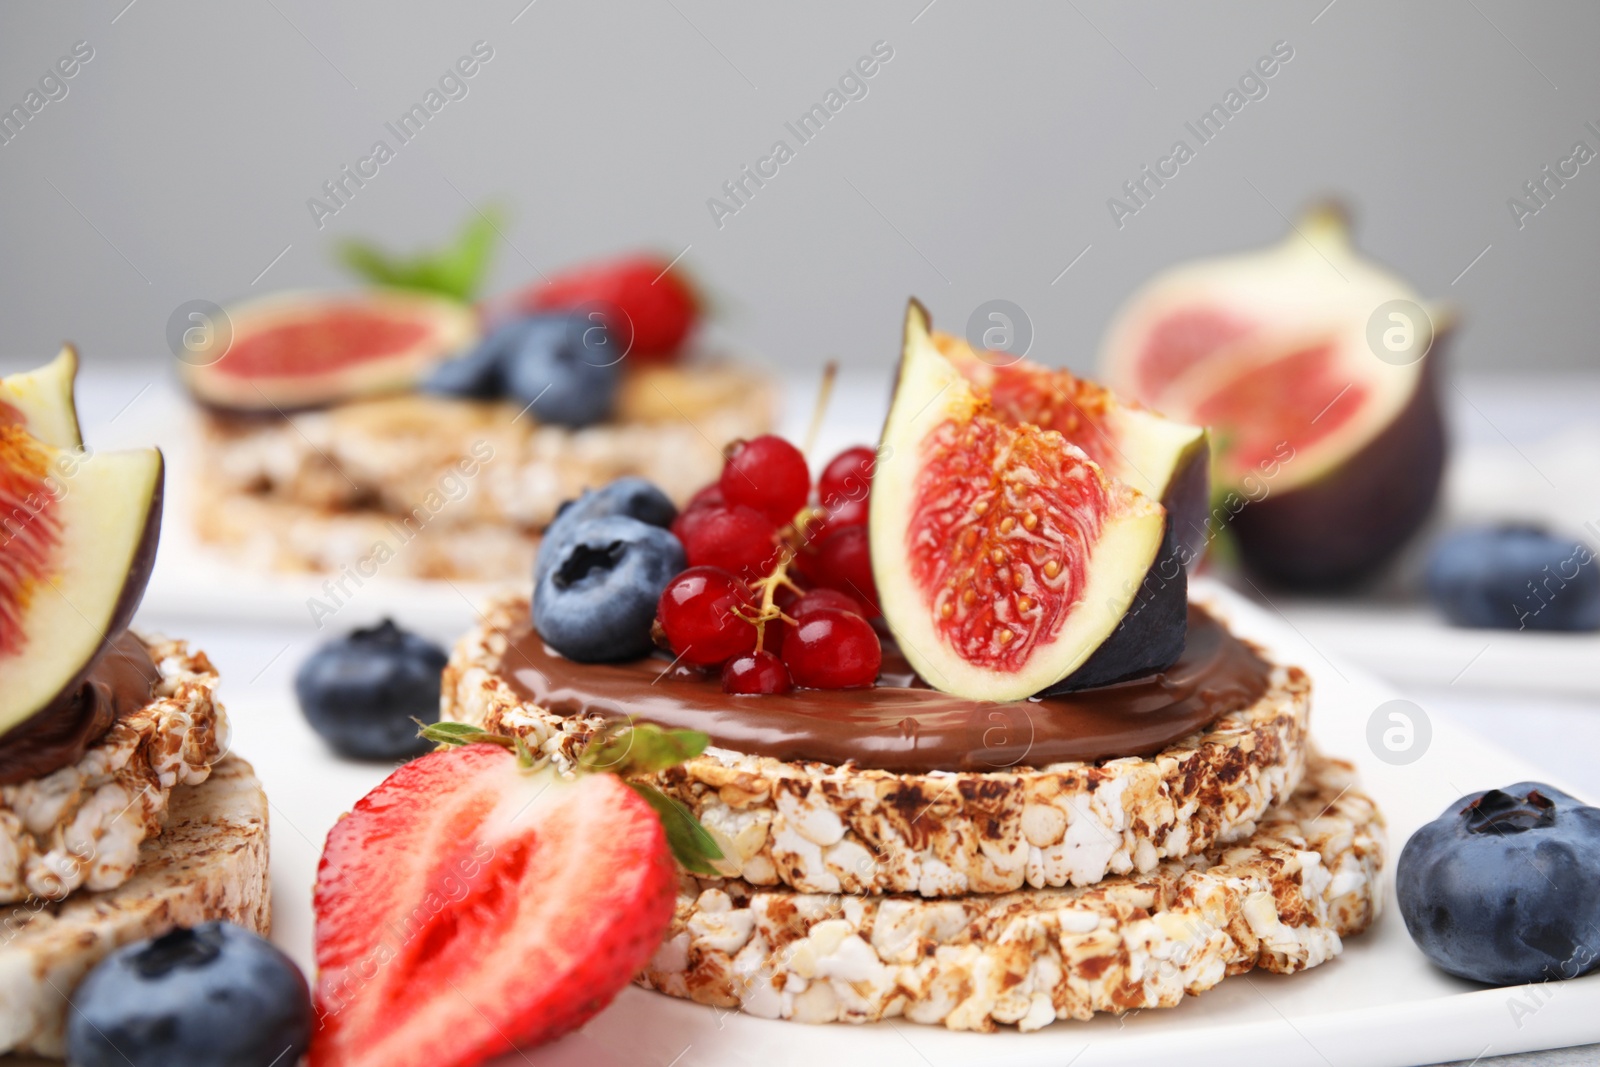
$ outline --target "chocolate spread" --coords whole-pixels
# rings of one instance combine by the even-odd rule
[[[119,637],[105,645],[83,680],[63,691],[50,704],[0,736],[0,785],[16,784],[43,776],[72,764],[119,719],[138,710],[150,701],[159,672],[141,641],[126,630]]]
[[[1270,668],[1259,655],[1203,610],[1190,605],[1186,651],[1170,670],[1131,681],[1051,698],[1008,703],[981,703],[937,692],[918,679],[902,655],[887,641],[878,687],[852,690],[801,689],[783,695],[733,696],[722,693],[717,675],[655,657],[617,664],[578,664],[551,650],[525,621],[511,632],[498,670],[522,697],[560,715],[590,713],[703,731],[720,747],[787,760],[812,760],[899,772],[1004,770],[1011,767],[1148,755],[1204,727],[1222,715],[1251,705],[1267,691]]]

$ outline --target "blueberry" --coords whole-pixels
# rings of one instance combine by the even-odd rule
[[[498,328],[465,354],[438,364],[422,383],[422,390],[435,394],[485,400],[498,398],[504,394],[503,368],[505,355],[516,339],[521,320]]]
[[[1600,629],[1600,567],[1591,548],[1579,541],[1555,536],[1535,527],[1512,525],[1463,529],[1437,542],[1428,563],[1426,584],[1431,599],[1450,622],[1458,626],[1559,631]]]
[[[419,736],[414,718],[433,723],[438,717],[441,689],[440,674],[447,661],[446,652],[433,642],[401,630],[389,619],[380,625],[325,644],[303,663],[296,675],[295,690],[302,710],[313,729],[339,754],[360,759],[399,759],[422,754],[432,746]]]
[[[1600,962],[1600,812],[1545,784],[1527,782],[1466,796],[1411,836],[1401,853],[1396,872],[1399,907],[1411,938],[1436,966],[1461,977],[1501,986],[1579,976]]]
[[[669,527],[677,515],[677,509],[665,493],[645,479],[633,475],[617,479],[598,490],[586,490],[577,499],[564,502],[542,536],[535,566],[535,585],[541,579],[570,539],[573,532],[586,521],[611,515],[624,515],[654,526]]]
[[[531,405],[533,414],[544,423],[578,428],[606,420],[613,412],[620,375],[621,352],[612,342],[604,326],[580,315],[553,314],[527,317],[520,322],[521,329],[503,356],[502,370],[507,394],[522,405]]]
[[[535,587],[532,612],[533,624],[546,643],[567,658],[581,662],[607,662],[639,658],[652,651],[651,629],[659,599],[669,581],[686,567],[683,547],[669,531],[627,516],[613,515],[584,521],[575,528]]]
[[[67,1060],[75,1067],[258,1067],[297,1063],[309,1044],[314,1018],[306,979],[287,956],[256,934],[228,922],[207,922],[191,929],[179,928],[157,938],[124,945],[103,959],[73,991],[66,1032]]]

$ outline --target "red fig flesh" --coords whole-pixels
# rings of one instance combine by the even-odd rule
[[[216,408],[247,411],[286,411],[409,389],[438,361],[473,342],[477,334],[476,318],[470,307],[421,292],[378,290],[365,293],[282,294],[228,309],[225,328],[231,335],[218,359],[207,354],[179,363],[180,375],[197,399]]]
[[[1023,699],[1058,683],[1082,666],[1120,625],[1161,548],[1166,528],[1166,513],[1156,501],[1110,476],[1059,432],[997,414],[985,390],[969,381],[933,342],[925,311],[914,300],[908,308],[902,360],[870,497],[871,562],[884,617],[910,663],[930,685],[959,696],[991,701]]]
[[[1112,385],[1178,418],[1208,425],[1214,435],[1212,480],[1221,497],[1206,524],[1208,536],[1225,523],[1235,533],[1245,565],[1271,580],[1293,587],[1338,587],[1358,582],[1382,566],[1427,518],[1437,494],[1444,462],[1444,438],[1437,397],[1438,338],[1449,325],[1443,312],[1428,310],[1406,282],[1357,255],[1341,213],[1326,207],[1311,212],[1279,247],[1179,266],[1153,279],[1120,311],[1106,337],[1101,360]]]
[[[29,431],[40,426],[60,436],[77,425],[71,406],[71,367],[65,370],[65,388],[34,388],[53,375],[49,367],[0,381],[0,734],[29,718],[81,680],[107,641],[125,629],[140,601],[154,562],[162,507],[163,460],[157,449],[99,453],[53,446]],[[66,409],[53,411],[41,398],[54,396]]]

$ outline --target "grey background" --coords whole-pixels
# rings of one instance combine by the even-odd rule
[[[96,363],[164,359],[167,315],[186,299],[223,301],[278,288],[348,284],[330,253],[337,238],[372,235],[405,249],[452,234],[475,202],[503,201],[514,213],[492,282],[509,287],[574,259],[645,245],[676,255],[713,292],[732,338],[780,367],[804,368],[833,355],[854,366],[888,365],[895,356],[903,299],[915,292],[952,328],[985,299],[1010,298],[1032,315],[1037,359],[1088,367],[1107,317],[1144,277],[1179,259],[1275,240],[1301,205],[1332,192],[1354,205],[1363,246],[1466,314],[1454,359],[1470,369],[1595,369],[1600,307],[1593,290],[1600,239],[1600,161],[1592,162],[1519,232],[1505,201],[1581,138],[1600,151],[1600,64],[1600,4],[1511,2],[1124,4],[1106,2],[975,4],[952,0],[780,5],[684,0],[313,3],[309,0],[9,3],[0,10],[0,106],[10,108],[79,39],[96,55],[0,154],[0,362],[35,362],[68,336]],[[1105,203],[1281,39],[1295,58],[1120,231]],[[705,202],[785,131],[880,39],[895,55],[846,107],[719,231]],[[354,162],[479,39],[495,57],[320,231],[305,204],[342,165]]]

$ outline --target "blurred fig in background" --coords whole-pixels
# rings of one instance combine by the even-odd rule
[[[285,292],[218,309],[214,320],[197,311],[191,317],[195,323],[173,339],[180,377],[196,400],[213,409],[269,415],[325,407],[351,400],[407,392],[447,356],[475,342],[478,330],[473,310],[457,301],[420,291],[375,289],[363,292]]]
[[[1589,631],[1600,629],[1600,566],[1590,545],[1525,524],[1461,529],[1440,539],[1432,549],[1425,579],[1430,599],[1451,624],[1467,627],[1552,631]]]
[[[1150,281],[1125,304],[1109,328],[1101,353],[1103,372],[1113,388],[1177,419],[1212,429],[1214,505],[1207,535],[1225,526],[1234,533],[1245,567],[1279,586],[1302,589],[1350,588],[1380,570],[1428,518],[1437,496],[1445,459],[1445,441],[1438,397],[1439,348],[1448,324],[1443,311],[1426,308],[1408,283],[1361,257],[1351,245],[1346,217],[1335,205],[1308,211],[1282,243],[1267,249],[1179,265]]]

